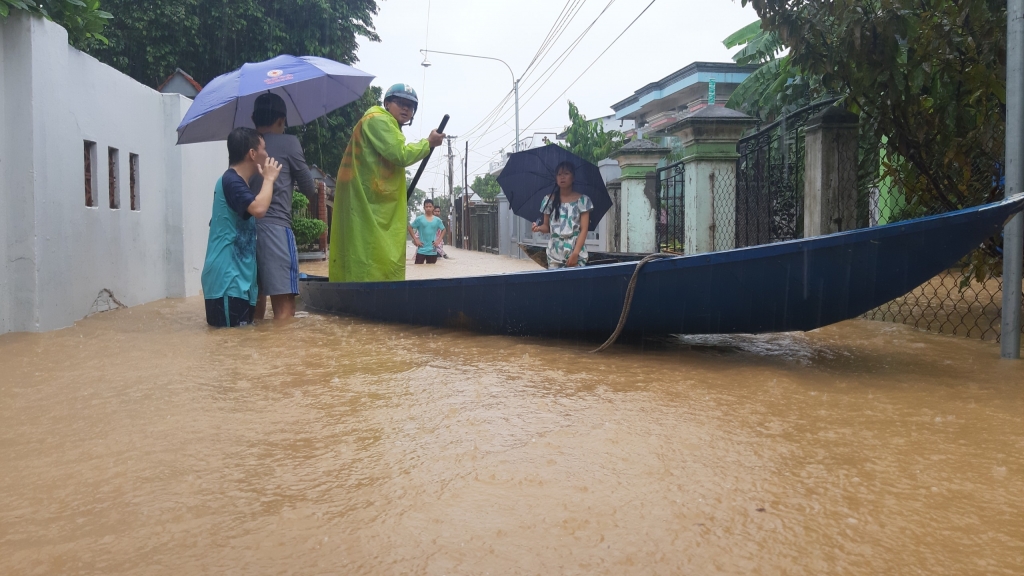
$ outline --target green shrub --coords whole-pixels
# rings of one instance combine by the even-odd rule
[[[292,227],[296,243],[299,248],[304,248],[314,244],[327,229],[326,223],[318,219],[307,217],[307,211],[309,204],[308,198],[304,195],[298,192],[294,192],[292,196],[292,210],[293,218]]]
[[[315,243],[326,230],[327,227],[325,223],[317,219],[301,218],[293,220],[293,232],[295,237],[296,243],[299,247],[306,247]]]

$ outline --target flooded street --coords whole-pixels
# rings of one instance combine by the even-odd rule
[[[0,574],[915,574],[1022,574],[1024,559],[1024,371],[1020,362],[999,361],[997,345],[915,331],[903,326],[857,319],[808,334],[670,339],[614,347],[605,355],[588,355],[593,343],[493,337],[311,314],[289,325],[230,330],[207,329],[200,298],[163,301],[93,316],[64,331],[0,336]]]

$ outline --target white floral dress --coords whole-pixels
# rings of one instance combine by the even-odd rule
[[[559,208],[559,217],[555,219],[550,196],[545,197],[541,206],[541,214],[549,214],[550,234],[547,250],[548,265],[549,269],[564,267],[574,248],[576,242],[581,232],[581,218],[583,213],[592,211],[594,207],[590,198],[582,194],[578,199],[572,202],[562,202]],[[578,257],[578,266],[585,266],[588,259],[588,253],[585,243]]]

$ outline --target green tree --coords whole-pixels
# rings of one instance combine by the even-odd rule
[[[95,57],[147,85],[156,87],[178,67],[190,73],[199,83],[204,85],[217,76],[235,69],[247,62],[261,61],[283,54],[319,56],[350,64],[355,62],[360,38],[379,42],[371,21],[378,9],[375,0],[104,0],[116,16],[108,29],[109,44],[88,43],[86,49]],[[328,174],[335,174],[353,128],[367,108],[380,103],[380,88],[372,87],[359,100],[312,123],[288,130],[300,137],[309,162],[317,164]]]
[[[789,55],[782,54],[785,47],[775,32],[763,30],[759,19],[726,38],[722,43],[728,48],[743,46],[732,58],[738,65],[761,64],[756,71],[741,82],[730,96],[726,106],[766,121],[772,121],[784,113],[789,113],[806,105],[814,98],[822,95],[824,91],[818,78],[804,76],[798,67],[793,65]]]
[[[282,54],[321,56],[349,64],[355,62],[360,38],[379,42],[371,20],[378,10],[376,0],[105,0],[105,7],[115,15],[107,30],[109,45],[93,45],[86,50],[102,61],[149,86],[156,87],[178,67],[189,72],[199,83],[204,85],[216,76],[240,67],[245,62],[261,61]]]
[[[861,114],[863,128],[884,144],[887,159],[882,168],[898,182],[907,199],[909,215],[961,208],[997,198],[1005,123],[1006,3],[998,0],[765,0],[742,0],[754,6],[766,32],[774,33],[789,50],[789,65],[819,79],[824,89],[846,96],[847,107]],[[979,278],[997,270],[994,250],[975,254],[975,272]]]
[[[607,157],[623,145],[623,133],[613,130],[605,131],[602,122],[590,122],[579,111],[574,102],[568,101],[570,124],[566,132],[566,143],[564,147],[583,159],[594,164]]]
[[[0,19],[6,18],[13,9],[40,15],[64,27],[68,33],[69,43],[80,48],[85,46],[108,43],[107,38],[101,33],[113,17],[110,13],[100,9],[100,0],[0,0]]]
[[[471,186],[472,190],[484,201],[491,202],[502,191],[498,183],[496,177],[488,173],[481,176],[476,176]]]

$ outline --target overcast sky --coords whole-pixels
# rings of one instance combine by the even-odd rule
[[[571,99],[589,119],[612,113],[610,105],[631,95],[636,90],[695,61],[730,61],[731,52],[720,41],[757,18],[751,7],[742,7],[739,0],[657,0],[586,73],[582,73],[652,1],[642,0],[570,0],[580,10],[539,61],[526,70],[567,4],[560,0],[380,0],[380,12],[374,20],[381,43],[362,42],[357,67],[376,76],[374,84],[384,88],[402,81],[410,84],[418,91],[421,103],[414,124],[404,130],[410,141],[426,136],[445,113],[452,115],[446,133],[458,136],[456,166],[462,160],[468,135],[470,175],[484,173],[501,148],[512,151],[515,124],[511,97],[504,112],[492,126],[478,126],[512,90],[512,75],[500,62],[431,53],[431,68],[422,67],[421,48],[496,57],[508,63],[517,78],[523,77],[520,86],[520,122],[522,138],[541,131],[556,132],[568,124],[567,101]],[[425,190],[446,187],[444,154],[435,153],[419,187]],[[560,65],[556,64],[590,24],[594,24]],[[461,182],[461,170],[456,170],[456,186]]]

